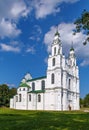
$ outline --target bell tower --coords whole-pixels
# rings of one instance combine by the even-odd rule
[[[69,57],[69,64],[71,67],[76,66],[76,59],[74,49],[72,44],[72,47],[70,48]]]
[[[51,48],[51,55],[49,55],[48,60],[47,76],[47,85],[48,83],[47,87],[52,88],[59,87],[60,86],[61,88],[61,74],[62,60],[62,44],[60,39],[60,35],[58,31],[58,27],[54,36],[53,41]]]
[[[57,28],[55,35],[54,36],[54,37],[52,45],[52,56],[59,55],[57,54],[62,54],[62,46],[60,38],[60,35]]]
[[[61,96],[63,84],[62,85],[63,79],[63,75],[61,74],[63,74],[62,70],[63,66],[62,62],[63,63],[62,47],[61,39],[60,41],[60,35],[58,31],[58,29],[57,27],[56,33],[55,33],[51,47],[51,55],[49,55],[48,60],[47,75],[47,80],[46,93],[47,91],[46,96],[50,98],[48,99],[47,97],[49,108],[50,106],[50,110],[61,110],[62,108],[62,100]]]

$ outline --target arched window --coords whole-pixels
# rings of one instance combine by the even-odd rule
[[[32,86],[32,91],[35,91],[35,83],[33,81]]]
[[[38,98],[38,102],[41,102],[41,95],[39,93]]]
[[[54,56],[56,53],[56,47],[54,47]]]
[[[18,102],[18,96],[16,96],[16,102]]]
[[[41,89],[44,90],[45,90],[45,81],[43,79],[41,82]]]
[[[19,94],[19,102],[21,102],[22,98],[21,94]]]
[[[51,79],[51,83],[54,84],[55,80],[54,72],[53,74],[52,72]]]
[[[25,88],[23,88],[23,91],[25,91]]]
[[[29,94],[29,101],[31,101],[31,94]]]
[[[55,66],[55,58],[53,58],[52,61],[52,66]]]
[[[71,86],[71,79],[69,79],[68,87],[70,90]]]

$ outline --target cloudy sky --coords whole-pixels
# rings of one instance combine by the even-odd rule
[[[81,14],[84,9],[88,10],[89,12],[89,0],[36,0],[0,0],[0,84],[5,83],[9,85],[11,87],[18,87],[19,84],[24,75],[29,72],[32,76],[34,78],[46,75],[47,62],[47,58],[50,52],[50,49],[54,34],[56,30],[56,26],[57,26],[61,36],[61,39],[63,47],[63,51],[67,58],[72,42],[73,42],[77,59],[77,63],[79,67],[80,71],[80,83],[81,97],[85,97],[85,94],[89,93],[89,43],[85,46],[83,46],[83,42],[86,37],[86,35],[82,32],[75,35],[72,35],[75,28],[74,22]]]

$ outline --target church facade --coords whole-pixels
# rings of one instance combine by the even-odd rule
[[[33,79],[30,74],[26,74],[24,78],[22,80],[18,88],[17,89],[17,94],[11,99],[10,100],[10,108],[16,109],[31,110],[55,110],[59,111],[66,110],[78,110],[80,109],[79,102],[80,95],[79,82],[79,70],[77,65],[76,64],[76,59],[74,49],[75,48],[71,47],[68,58],[66,59],[62,52],[62,44],[60,39],[60,35],[58,31],[57,30],[54,36],[53,41],[51,48],[51,53],[48,58],[48,64],[46,73],[47,75],[45,76]]]

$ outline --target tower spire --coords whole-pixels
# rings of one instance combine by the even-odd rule
[[[74,51],[73,42],[72,40],[70,51]]]
[[[59,32],[58,31],[58,25],[56,26],[56,30],[55,37],[56,35],[60,36]]]

